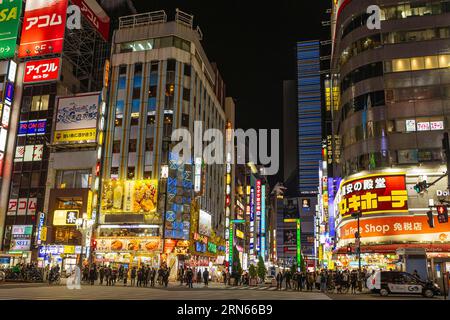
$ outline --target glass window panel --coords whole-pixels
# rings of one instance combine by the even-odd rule
[[[396,59],[394,60],[393,61],[393,72],[411,71],[410,59]]]
[[[124,106],[124,101],[122,100],[118,100],[116,106],[116,114],[123,114]]]
[[[424,61],[423,57],[413,57],[415,58],[411,58],[411,70],[420,70],[424,69],[425,65],[424,66]]]
[[[139,113],[140,107],[140,99],[133,99],[132,102],[132,108],[131,112],[134,113]]]
[[[439,67],[441,68],[445,68],[450,67],[450,55],[439,55]]]
[[[424,58],[425,64],[425,68],[428,69],[432,69],[439,68],[438,57],[436,56],[428,56]]]
[[[119,77],[118,88],[119,90],[127,88],[126,87],[126,76],[121,76]]]

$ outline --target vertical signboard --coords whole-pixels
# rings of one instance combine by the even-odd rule
[[[17,37],[18,35],[18,28],[20,21],[21,12],[22,8],[22,0],[4,0],[0,2],[0,59],[6,59],[13,58],[15,53]]]
[[[260,231],[260,235],[261,233],[260,240],[261,255],[265,260],[265,254],[266,248],[265,243],[266,245],[266,239],[265,235],[266,231],[266,212],[265,201],[266,185],[262,185],[261,188],[261,212]]]
[[[68,0],[33,0],[26,2],[25,10],[22,27],[21,39],[19,49],[19,58],[39,56],[49,54],[62,53],[67,11]]]
[[[301,265],[301,226],[300,219],[297,219],[296,224],[296,242],[297,260],[297,265],[300,269]]]
[[[255,196],[254,187],[251,187],[250,192],[250,245],[249,243],[250,250],[250,255],[253,255],[254,253],[254,220],[255,222],[254,207],[255,209],[254,202]]]

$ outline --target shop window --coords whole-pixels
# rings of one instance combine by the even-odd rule
[[[128,167],[127,174],[127,178],[129,179],[133,179],[135,175],[135,167]]]

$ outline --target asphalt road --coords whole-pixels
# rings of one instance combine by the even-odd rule
[[[23,283],[6,283],[0,285],[0,300],[80,300],[152,300],[156,299],[161,300],[230,300],[342,300],[419,300],[426,299],[421,296],[406,296],[394,295],[387,297],[381,297],[376,294],[324,294],[317,291],[309,292],[300,292],[289,290],[285,290],[277,291],[276,288],[267,286],[251,287],[239,287],[225,286],[221,284],[211,284],[208,288],[201,285],[196,285],[191,289],[176,283],[171,283],[168,288],[158,286],[154,288],[144,287],[124,287],[123,284],[116,284],[116,286],[82,285],[80,289],[70,289],[63,285],[55,285]],[[435,297],[434,300],[443,299],[443,297]]]

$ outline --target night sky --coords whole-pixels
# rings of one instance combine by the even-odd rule
[[[295,47],[296,41],[314,39],[326,37],[326,27],[322,27],[321,21],[329,19],[325,9],[330,8],[331,1],[321,0],[306,1],[298,0],[259,1],[247,0],[186,0],[182,1],[160,0],[133,0],[134,6],[139,13],[164,9],[169,20],[173,20],[176,8],[194,15],[194,26],[199,25],[204,35],[202,43],[210,61],[216,62],[227,87],[227,95],[236,99],[236,119],[238,128],[282,128],[282,80],[295,79],[296,73]]]

